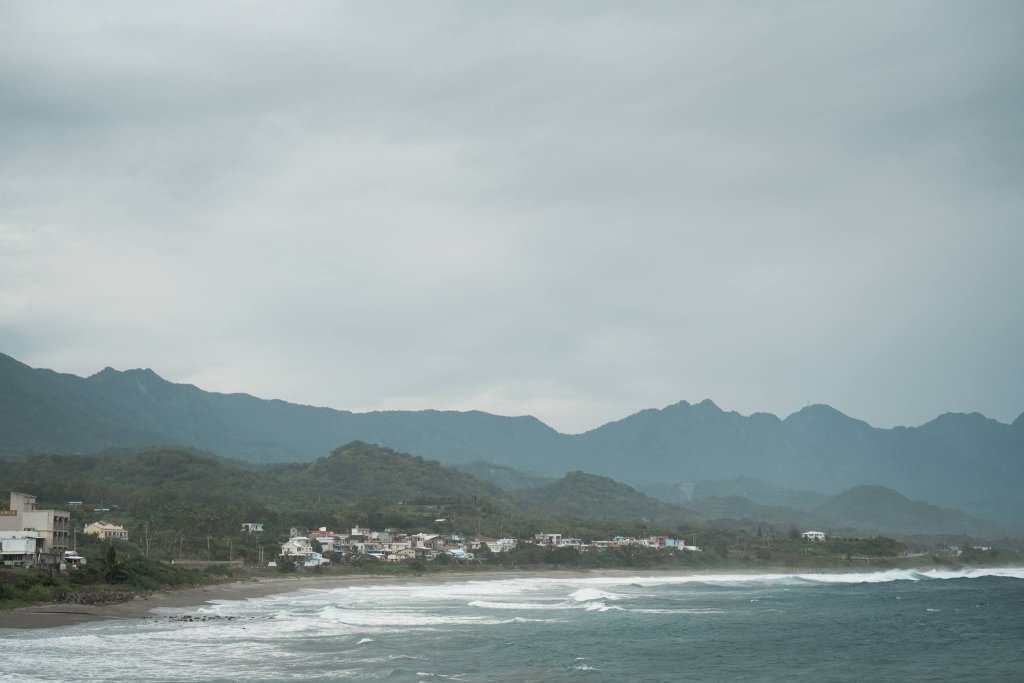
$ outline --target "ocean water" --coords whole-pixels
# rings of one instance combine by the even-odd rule
[[[303,591],[187,609],[163,609],[154,619],[101,622],[0,636],[0,680],[149,681],[324,680],[459,681],[1024,681],[1024,567],[986,570],[825,574],[624,575],[578,578],[525,577],[508,580],[460,580],[442,584],[408,583]],[[218,618],[203,622],[187,622],[174,618],[186,613]]]

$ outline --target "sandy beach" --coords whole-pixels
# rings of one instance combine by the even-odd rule
[[[427,584],[454,581],[475,581],[550,576],[566,578],[635,573],[622,570],[577,571],[543,570],[535,571],[443,572],[419,576],[413,575],[386,576],[382,575],[344,575],[261,577],[199,587],[154,592],[125,602],[99,606],[67,604],[50,604],[24,607],[0,611],[0,633],[13,630],[48,628],[109,619],[135,619],[151,617],[151,610],[158,608],[178,608],[199,606],[218,600],[242,600],[308,589],[331,589],[345,586],[418,583]]]

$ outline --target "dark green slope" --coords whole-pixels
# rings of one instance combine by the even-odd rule
[[[190,522],[202,531],[234,532],[242,521],[275,517],[275,510],[284,514],[316,508],[316,504],[350,504],[362,501],[409,502],[416,500],[480,500],[506,506],[501,490],[459,471],[422,458],[355,441],[312,463],[261,465],[221,459],[206,453],[173,448],[110,452],[91,456],[71,455],[36,455],[0,461],[0,491],[25,490],[52,504],[81,499],[93,506],[106,505],[163,524]]]
[[[349,499],[380,499],[393,502],[408,502],[418,499],[454,498],[467,499],[477,497],[500,501],[504,499],[504,492],[493,485],[454,468],[442,466],[439,462],[397,452],[391,449],[361,442],[353,442],[306,466],[287,466],[276,470],[291,473],[291,479],[310,492],[328,491]]]

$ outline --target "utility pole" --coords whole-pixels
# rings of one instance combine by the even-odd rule
[[[149,525],[147,520],[144,527],[145,531],[145,539],[146,553],[146,557],[149,557],[149,540],[148,527]]]
[[[179,536],[179,555],[178,559],[182,559],[183,538],[183,536]]]
[[[229,560],[233,560],[233,539],[229,538]]]

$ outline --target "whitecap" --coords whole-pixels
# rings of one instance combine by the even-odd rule
[[[710,608],[680,608],[676,609],[666,608],[633,608],[626,611],[635,613],[646,614],[720,614],[725,612],[723,610]]]
[[[563,610],[571,607],[564,603],[528,603],[506,602],[497,602],[481,600],[475,600],[468,603],[468,606],[489,609],[520,610]]]
[[[598,600],[611,600],[613,601],[620,600],[623,596],[591,588],[581,588],[570,594],[570,598],[578,602],[582,602]]]

